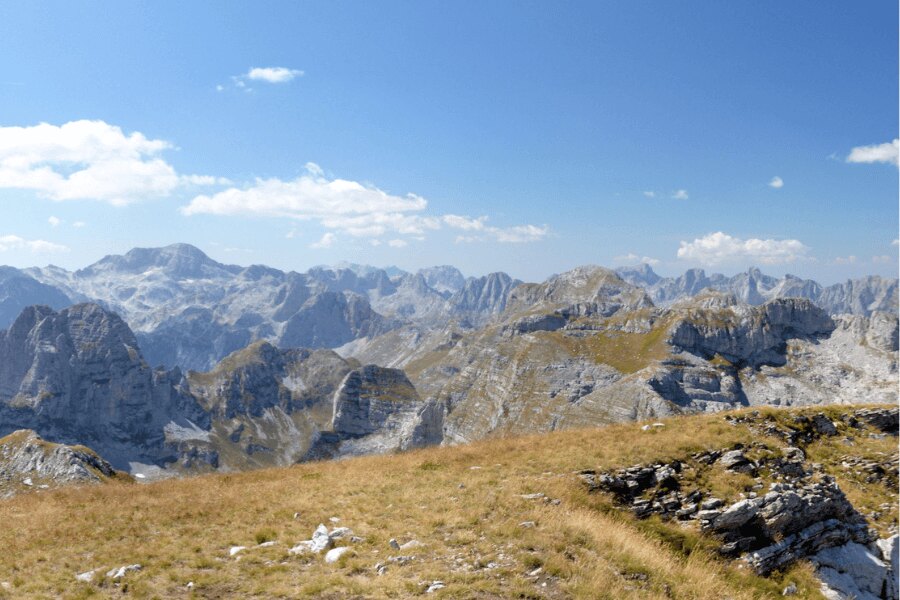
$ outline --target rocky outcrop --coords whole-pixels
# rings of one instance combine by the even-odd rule
[[[664,520],[695,522],[703,533],[718,540],[720,555],[741,559],[760,576],[783,571],[798,560],[810,560],[823,583],[822,592],[829,598],[868,598],[872,600],[896,599],[897,535],[878,540],[866,517],[856,510],[832,476],[823,473],[822,465],[808,463],[803,449],[794,445],[776,449],[759,440],[751,445],[697,452],[689,457],[601,472],[586,470],[577,473],[589,490],[610,493],[616,503],[641,518],[657,515]],[[755,411],[725,418],[728,423],[747,425],[758,440],[771,436],[805,446],[823,437],[837,436],[851,428],[872,428],[896,435],[895,408],[859,409],[843,414],[841,421],[833,421],[822,413],[795,415],[790,427],[781,429]],[[707,480],[714,469],[743,473],[754,480],[737,501],[725,502],[696,484]],[[856,471],[882,472],[882,466],[857,456],[840,460]],[[896,493],[896,474],[892,483],[887,481],[888,489]],[[879,481],[870,477],[866,483]]]
[[[48,442],[40,438],[33,430],[18,430],[0,439],[0,495],[7,496],[23,491],[77,484],[98,483],[117,476],[115,468],[91,450],[81,446],[70,446]]]

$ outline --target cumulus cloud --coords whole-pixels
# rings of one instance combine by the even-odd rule
[[[656,194],[654,191],[644,191],[643,194],[645,197],[650,198],[655,198]]]
[[[72,227],[77,228],[81,228],[85,227],[86,223],[83,221],[77,221],[72,223]]]
[[[198,195],[179,210],[186,216],[203,214],[227,216],[273,217],[315,222],[326,229],[341,232],[356,237],[380,237],[390,233],[423,238],[425,233],[446,227],[480,233],[484,238],[506,243],[538,241],[549,233],[547,226],[521,225],[505,228],[487,226],[487,216],[474,218],[462,215],[447,215],[435,216],[426,214],[427,200],[415,194],[397,195],[391,194],[376,187],[349,180],[327,178],[320,166],[308,162],[305,174],[288,181],[275,178],[257,180],[250,186],[243,188],[232,187],[211,195]]]
[[[781,177],[777,176],[774,176],[768,185],[773,188],[778,189],[782,188],[784,184],[784,183]]]
[[[302,70],[292,69],[281,67],[253,67],[246,73],[245,77],[250,80],[255,81],[262,81],[275,84],[288,82],[305,74]]]
[[[691,242],[681,241],[677,254],[679,259],[710,265],[738,261],[750,261],[769,265],[793,262],[806,257],[808,248],[798,240],[792,239],[782,240],[749,238],[745,240],[731,236],[720,231],[695,239]]]
[[[395,248],[400,248],[404,247],[408,245],[408,241],[401,239],[393,239],[388,242],[388,246]]]
[[[330,232],[326,232],[319,241],[312,243],[309,247],[316,249],[321,249],[328,248],[332,247],[336,239],[335,233]]]
[[[234,87],[245,92],[252,93],[254,89],[249,85],[255,82],[259,82],[267,84],[284,84],[304,75],[304,71],[300,70],[283,67],[252,67],[244,74],[232,76],[231,81]],[[215,91],[222,92],[228,89],[226,85],[218,84]]]
[[[689,196],[687,191],[683,189],[679,189],[673,193],[672,198],[678,200],[688,200]]]
[[[887,255],[879,255],[875,256],[872,256],[872,263],[877,264],[887,264],[893,261],[894,257]]]
[[[53,227],[56,227],[62,223],[62,220],[55,216],[51,215],[48,219],[48,223]]]
[[[658,259],[646,256],[640,256],[634,253],[629,253],[624,255],[614,257],[614,261],[618,264],[622,265],[647,264],[653,266],[657,265],[661,262]]]
[[[894,239],[891,243],[891,245],[896,246],[900,245],[900,239]]]
[[[0,252],[4,252],[12,250],[27,250],[33,253],[52,253],[69,252],[69,247],[43,240],[28,240],[16,235],[4,235],[0,237]]]
[[[846,159],[848,163],[887,163],[900,165],[900,139],[894,139],[893,141],[875,145],[853,147]]]
[[[0,127],[0,188],[31,190],[55,201],[90,199],[104,201],[118,206],[146,199],[169,196],[178,187],[190,185],[207,185],[221,181],[207,176],[180,175],[159,154],[173,147],[168,141],[150,139],[139,132],[125,134],[121,128],[101,121],[79,120],[56,126],[45,123],[27,127]]]

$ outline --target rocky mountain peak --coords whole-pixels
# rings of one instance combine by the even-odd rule
[[[192,278],[205,278],[219,274],[236,273],[240,271],[239,267],[218,263],[194,246],[182,242],[159,248],[135,248],[123,255],[109,255],[84,269],[77,271],[76,277],[84,278],[106,273],[143,274],[153,270],[158,270],[175,279]]]
[[[455,267],[448,265],[441,265],[420,269],[417,273],[423,276],[428,286],[442,294],[450,295],[462,289],[466,283],[466,279],[460,271]]]

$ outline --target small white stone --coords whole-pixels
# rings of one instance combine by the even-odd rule
[[[443,582],[439,581],[434,581],[429,587],[426,591],[426,593],[432,593],[445,587],[446,587]]]
[[[244,546],[232,546],[229,551],[229,556],[234,556],[239,553],[246,549],[246,547]]]
[[[325,556],[325,563],[333,563],[338,561],[344,554],[350,550],[350,547],[342,547],[334,548],[328,551]]]
[[[33,482],[31,478],[30,477],[23,479],[22,483],[27,486],[32,486],[33,484]]]
[[[80,582],[84,582],[88,583],[92,582],[95,574],[96,570],[91,570],[76,575],[76,580]],[[8,581],[3,583],[8,585]],[[4,590],[6,587],[4,584]]]

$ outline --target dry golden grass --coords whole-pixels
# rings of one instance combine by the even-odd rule
[[[243,473],[213,475],[147,484],[90,486],[19,496],[0,503],[2,557],[0,561],[0,597],[277,598],[405,598],[421,595],[434,579],[447,585],[429,598],[608,598],[757,599],[777,597],[788,580],[798,583],[801,598],[819,598],[810,569],[802,564],[772,579],[763,579],[713,555],[693,527],[650,519],[642,522],[615,508],[604,494],[589,494],[572,471],[588,468],[610,468],[685,455],[704,448],[720,448],[755,439],[746,427],[728,425],[721,415],[672,418],[663,429],[645,432],[636,424],[488,441],[471,445]],[[323,523],[333,516],[364,539],[336,564],[325,564],[321,556],[290,556],[287,550]],[[127,575],[118,586],[102,576],[108,569],[139,562],[144,569]],[[416,555],[408,565],[390,564],[384,576],[375,574],[375,565],[399,554]],[[388,539],[421,541],[424,546],[399,553],[390,549]],[[75,582],[75,574],[98,568],[100,577],[91,584]],[[557,504],[520,497],[537,491],[561,501]],[[235,557],[228,556],[233,545],[250,547]],[[260,549],[257,543],[274,539],[278,544]],[[519,525],[533,520],[532,529]]]

